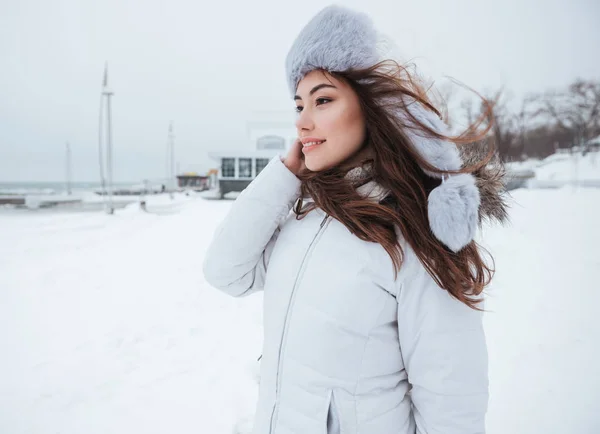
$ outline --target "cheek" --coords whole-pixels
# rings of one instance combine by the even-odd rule
[[[335,140],[336,147],[342,148],[348,152],[352,152],[360,148],[364,140],[365,132],[364,121],[361,115],[353,110],[342,109],[335,111],[338,113],[333,113],[328,123],[329,131]]]

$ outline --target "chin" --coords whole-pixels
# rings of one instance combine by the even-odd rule
[[[305,164],[308,170],[312,171],[310,172],[315,172],[319,171],[318,165],[314,162],[312,161],[308,161],[306,158],[305,160]]]
[[[333,167],[333,165],[327,165],[326,162],[321,159],[312,157],[308,157],[310,158],[305,158],[305,164],[307,168],[308,169],[313,172],[317,172],[325,170],[330,167]]]

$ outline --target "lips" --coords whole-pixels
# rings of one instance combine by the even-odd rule
[[[306,153],[311,151],[315,149],[320,145],[326,141],[324,140],[303,140],[303,145],[302,152],[306,154]]]
[[[300,139],[303,145],[310,145],[319,144],[325,141],[325,139],[322,139],[318,137],[312,136],[308,136]]]
[[[317,145],[321,144],[327,140],[316,137],[309,136],[307,137],[301,138],[301,141],[304,147],[316,146]]]

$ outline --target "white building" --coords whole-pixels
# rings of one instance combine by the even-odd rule
[[[250,145],[248,150],[237,150],[209,152],[209,157],[217,162],[218,171],[217,180],[221,198],[228,192],[240,192],[254,179],[273,157],[279,154],[284,156],[296,137],[296,131],[293,119],[286,113],[274,112],[266,114],[262,112],[260,117],[274,119],[269,121],[259,120],[249,120],[247,126],[247,134],[249,138]]]

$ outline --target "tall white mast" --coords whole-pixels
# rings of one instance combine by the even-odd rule
[[[101,171],[101,178],[104,185],[104,177],[103,166],[106,165],[106,188],[103,186],[103,194],[105,194],[107,198],[107,204],[106,209],[107,213],[112,214],[114,211],[112,193],[113,193],[113,156],[112,133],[111,98],[114,94],[108,85],[108,68],[106,63],[105,66],[104,75],[103,79],[100,110],[99,133],[99,152]],[[107,119],[106,132],[107,136],[106,145],[106,162],[103,161],[103,146],[102,142],[103,118],[103,106],[102,102],[106,99],[107,107]]]
[[[173,193],[176,187],[175,182],[175,165],[174,144],[174,140],[173,121],[171,121],[169,127],[168,137],[167,152],[167,185],[169,189],[171,198],[173,198]]]

